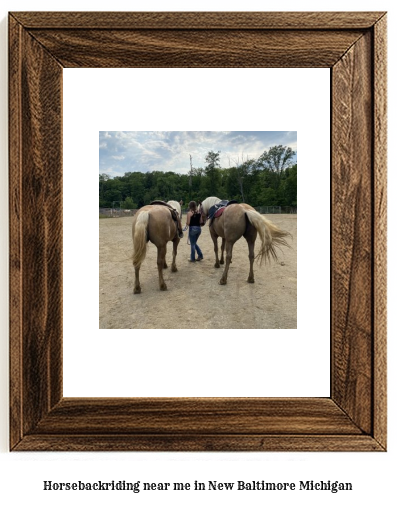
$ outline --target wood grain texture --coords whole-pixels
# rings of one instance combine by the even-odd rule
[[[13,12],[12,15],[27,29],[36,28],[55,29],[70,29],[77,28],[85,30],[94,28],[133,29],[184,29],[193,30],[224,29],[228,30],[239,29],[268,29],[272,30],[315,29],[338,30],[342,29],[353,30],[369,29],[383,16],[384,12],[241,12],[108,12]]]
[[[54,59],[25,31],[10,23],[10,47],[18,46],[20,58],[12,64],[12,79],[16,81],[10,89],[10,141],[12,148],[10,155],[10,166],[12,175],[10,179],[11,211],[12,218],[10,233],[13,253],[11,259],[13,310],[11,328],[11,358],[19,354],[19,364],[13,359],[12,368],[19,385],[13,380],[11,390],[11,420],[20,419],[23,433],[27,434],[62,396],[62,376],[61,372],[62,352],[62,146],[61,104],[62,92],[62,69]],[[18,268],[15,267],[18,255]]]
[[[9,24],[9,109],[9,219],[9,256],[10,278],[10,316],[9,320],[10,338],[10,442],[11,448],[23,438],[22,393],[23,374],[22,369],[22,349],[23,345],[22,328],[22,233],[21,186],[22,169],[21,152],[21,130],[22,126],[21,113],[20,80],[22,59],[21,50],[22,27],[10,17]]]
[[[375,394],[374,407],[374,437],[382,446],[386,447],[387,435],[386,415],[387,409],[387,399],[385,386],[387,382],[387,360],[386,356],[387,314],[386,296],[387,288],[387,218],[386,214],[387,198],[387,72],[387,22],[386,17],[382,17],[374,26],[374,127],[374,168],[373,197],[374,201],[373,246],[374,265],[373,269],[374,291],[374,390]]]
[[[252,399],[248,398],[224,399],[197,398],[187,399],[180,398],[92,399],[72,399],[63,399],[35,428],[33,434],[80,434],[84,433],[105,435],[116,432],[120,435],[147,434],[169,435],[188,434],[197,435],[214,434],[225,435],[242,434],[262,434],[266,427],[266,434],[281,435],[293,434],[298,435],[354,434],[358,435],[363,433],[340,408],[331,400],[324,398],[284,398],[280,399],[266,398]]]
[[[23,213],[22,245],[23,275],[22,279],[23,297],[23,356],[24,378],[24,431],[29,431],[62,396],[62,379],[61,372],[62,350],[59,338],[62,334],[62,127],[58,123],[62,115],[62,70],[56,61],[24,31],[22,39],[25,57],[22,67],[21,85],[23,122],[22,137],[22,205]]]
[[[30,30],[31,34],[65,67],[175,67],[237,67],[250,68],[273,67],[330,67],[363,35],[361,31],[329,31],[323,30],[311,31],[221,30],[139,30],[92,30]],[[101,51],[96,51],[99,46]]]
[[[360,452],[379,451],[383,450],[375,440],[369,436],[309,435],[289,435],[285,436],[273,435],[269,436],[264,434],[256,435],[182,435],[120,435],[116,433],[110,435],[94,435],[89,434],[75,435],[66,434],[62,435],[27,435],[14,450],[21,451],[67,451],[72,452],[107,451],[111,450],[117,452],[132,450],[146,452],[150,451],[169,452],[181,451],[186,452],[321,452]]]
[[[332,331],[334,362],[334,374],[332,388],[332,398],[369,434],[372,429],[372,407],[370,402],[372,387],[372,278],[371,274],[373,258],[372,253],[372,106],[371,102],[372,84],[371,49],[371,36],[369,32],[359,40],[333,68],[333,97],[332,140],[333,148],[332,183]],[[360,400],[369,400],[365,404]]]
[[[381,13],[161,13],[11,13],[10,18],[10,268],[10,447],[14,450],[69,450],[314,451],[382,451],[386,449],[386,303],[385,295],[386,175],[386,59],[385,16]],[[266,399],[193,399],[62,399],[62,67],[165,66],[295,66],[330,66],[332,74],[332,325],[332,398]]]

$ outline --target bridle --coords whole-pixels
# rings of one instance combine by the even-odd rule
[[[202,203],[200,203],[199,210],[200,215],[201,213],[201,217],[202,225],[204,226],[206,222],[208,217],[207,215],[203,213]]]

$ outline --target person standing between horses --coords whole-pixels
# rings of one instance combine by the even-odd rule
[[[189,237],[191,249],[191,254],[189,262],[201,261],[203,259],[203,255],[201,250],[197,243],[199,237],[201,233],[201,226],[202,222],[201,213],[198,212],[197,205],[195,201],[191,201],[189,204],[189,210],[187,216],[186,225],[189,226]],[[196,251],[198,256],[196,260],[195,257]]]

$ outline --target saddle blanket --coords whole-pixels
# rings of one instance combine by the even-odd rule
[[[217,210],[216,211],[213,217],[213,218],[217,218],[221,216],[223,213],[226,207],[222,207]]]

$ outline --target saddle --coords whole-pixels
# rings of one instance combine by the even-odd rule
[[[165,202],[160,200],[155,200],[150,203],[150,205],[162,205],[166,207],[170,210],[172,218],[176,223],[179,236],[179,237],[183,237],[182,225],[180,219],[179,214],[172,206]]]
[[[208,219],[212,219],[221,216],[225,208],[230,205],[238,202],[235,200],[227,201],[229,200],[223,200],[211,207],[208,213]]]
[[[151,205],[162,205],[166,207],[170,210],[172,216],[175,221],[178,221],[179,215],[179,214],[172,206],[167,203],[163,201],[157,200],[150,202]]]

